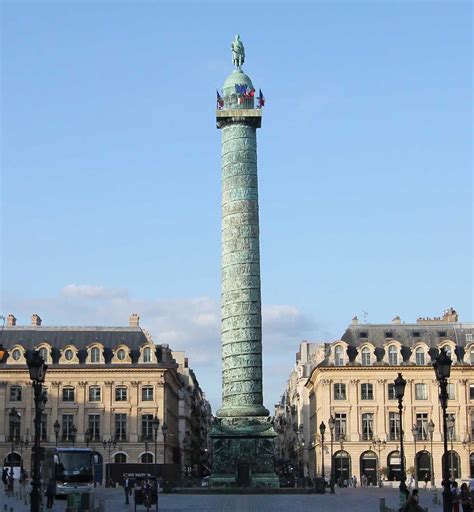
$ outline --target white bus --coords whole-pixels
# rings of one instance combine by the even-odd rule
[[[88,448],[55,447],[53,448],[45,448],[44,457],[41,464],[41,470],[43,485],[46,486],[51,478],[56,482],[56,496],[65,495],[76,492],[80,493],[87,492],[91,492],[94,486],[94,470],[97,456],[93,454],[92,450]]]

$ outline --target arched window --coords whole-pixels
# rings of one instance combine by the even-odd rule
[[[420,347],[416,349],[415,357],[416,359],[416,365],[425,365],[425,351],[423,350],[424,349]]]
[[[13,456],[11,452],[7,454],[7,455],[4,459],[4,465],[5,467],[10,466],[12,465],[12,460],[13,458],[13,466],[20,467],[22,464],[22,459],[19,453],[13,452]]]
[[[471,365],[474,364],[474,348],[471,348],[470,351],[470,363]]]
[[[100,361],[100,351],[98,347],[94,347],[91,349],[91,353],[90,357],[91,363],[99,363]]]
[[[39,354],[44,361],[47,362],[48,362],[48,349],[45,347],[43,347],[39,349]]]
[[[125,453],[116,453],[114,457],[114,462],[117,463],[126,463],[127,459],[127,457]]]
[[[153,463],[153,456],[151,453],[147,452],[147,453],[142,454],[140,460],[141,463]]]
[[[362,351],[361,358],[363,367],[364,366],[370,366],[371,360],[370,353],[370,349],[367,347],[366,347],[362,349]]]
[[[343,355],[343,347],[339,345],[335,347],[334,356],[334,362],[335,366],[343,366],[344,362]]]
[[[388,353],[388,361],[390,365],[394,365],[394,366],[398,365],[398,353],[397,348],[395,345],[391,345],[389,348]]]
[[[149,347],[145,347],[143,351],[143,361],[144,363],[148,363],[151,362],[151,348]]]

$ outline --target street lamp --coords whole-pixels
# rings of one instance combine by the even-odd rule
[[[335,479],[334,470],[335,472],[334,461],[333,448],[334,436],[335,420],[333,416],[331,415],[328,421],[331,437],[331,465],[330,488],[330,492],[331,494],[335,494]]]
[[[444,454],[443,463],[443,512],[451,512],[452,504],[449,474],[448,458],[447,457],[448,447],[447,443],[448,439],[447,412],[446,414],[448,399],[447,386],[451,368],[452,361],[448,355],[445,348],[442,348],[433,365],[436,377],[440,390],[439,396],[440,402],[443,412],[443,450]]]
[[[56,446],[57,448],[58,444],[58,439],[59,433],[61,428],[59,423],[57,419],[56,420],[53,426],[55,436]]]
[[[403,440],[404,434],[402,417],[403,409],[403,401],[406,384],[406,380],[404,380],[401,373],[398,373],[398,377],[394,380],[395,396],[398,400],[398,404],[400,427],[400,453],[401,461],[400,465],[401,467],[400,484],[399,488],[400,494],[400,505],[404,506],[406,499],[406,491],[407,489],[405,481],[406,477],[405,468],[404,449]]]
[[[20,419],[20,415],[14,406],[9,413],[10,425],[11,440],[10,471],[10,481],[9,490],[13,495],[14,487],[14,475],[13,464],[15,444],[17,439],[17,429],[19,425]]]
[[[326,429],[326,425],[322,421],[319,427],[321,438],[321,469],[322,477],[325,481],[324,464],[324,436]]]
[[[31,502],[30,512],[40,512],[41,502],[41,480],[40,467],[41,463],[40,458],[40,440],[42,412],[44,409],[46,397],[43,393],[42,386],[44,382],[46,373],[48,367],[45,363],[39,352],[35,350],[32,352],[27,352],[26,359],[31,380],[34,391],[35,417],[34,420],[34,444],[32,489],[30,495],[30,504]]]
[[[451,480],[454,480],[453,461],[453,442],[454,432],[455,420],[453,416],[450,416],[447,420],[447,426],[449,431],[450,441],[450,474]]]
[[[344,481],[343,474],[343,458],[344,446],[345,434],[341,433],[339,437],[340,445],[340,483],[342,488],[342,482]]]
[[[168,430],[168,427],[165,421],[162,425],[163,443],[164,450],[163,457],[163,475],[165,484],[165,486],[167,481],[166,478],[167,471],[166,470],[166,438]]]
[[[155,463],[154,470],[156,492],[158,492],[157,466],[157,438],[160,421],[157,416],[158,415],[155,415],[152,421],[152,425],[154,434],[154,465]],[[158,498],[157,496],[156,505],[156,509],[158,512]]]
[[[433,435],[435,427],[433,420],[431,419],[427,426],[427,428],[430,438],[430,482],[431,488],[433,488],[435,484],[434,470],[433,459]]]
[[[412,427],[411,431],[413,436],[414,442],[414,449],[415,453],[414,458],[415,478],[415,488],[418,488],[418,477],[417,456],[417,443],[418,429],[415,423]]]
[[[378,486],[380,487],[382,486],[381,473],[381,466],[380,462],[381,452],[382,449],[385,449],[386,445],[386,441],[379,438],[373,440],[372,444],[375,449],[377,449],[378,453],[377,466],[378,466],[377,470],[377,474]]]
[[[104,438],[103,442],[103,446],[104,450],[108,448],[108,457],[109,463],[107,467],[106,483],[106,487],[108,487],[110,482],[110,472],[111,456],[111,452],[113,448],[114,450],[116,446],[116,442],[115,439],[108,438],[107,442]]]

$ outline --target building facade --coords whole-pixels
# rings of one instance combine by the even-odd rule
[[[405,466],[410,479],[427,480],[439,486],[441,481],[443,449],[442,414],[438,397],[439,391],[432,364],[441,348],[446,348],[453,361],[449,383],[448,415],[454,421],[448,437],[450,471],[455,478],[466,479],[474,475],[474,323],[459,323],[457,313],[451,307],[441,318],[419,318],[415,324],[404,323],[397,317],[389,324],[359,324],[356,317],[340,339],[324,345],[314,352],[314,366],[305,385],[309,400],[309,417],[302,422],[309,425],[308,465],[310,477],[325,475],[329,478],[332,460],[336,481],[354,476],[376,486],[378,479],[392,481],[400,479],[400,439],[401,425],[394,390],[394,380],[400,372],[407,382],[403,404],[402,421],[404,437]],[[319,427],[322,422],[327,426],[323,443]],[[333,442],[331,446],[330,416],[334,419]],[[429,426],[434,425],[432,434]]]
[[[154,344],[149,333],[140,327],[138,314],[132,314],[128,327],[44,327],[38,315],[33,315],[31,326],[17,326],[15,316],[9,315],[0,339],[3,355],[0,362],[0,462],[9,467],[12,462],[19,469],[21,465],[29,472],[34,429],[33,425],[34,413],[33,391],[25,358],[27,351],[38,350],[48,366],[44,388],[48,397],[42,419],[41,446],[89,446],[98,454],[99,463],[96,468],[97,482],[102,483],[113,473],[107,464],[130,463],[152,464],[156,460],[158,474],[162,474],[165,463],[167,477],[177,480],[181,472],[181,448],[179,429],[179,409],[180,393],[183,386],[179,373],[179,366],[167,344]],[[9,413],[13,408],[20,414],[19,429],[10,424]],[[156,415],[160,422],[155,442],[153,419]],[[164,436],[161,427],[165,422],[168,428]],[[199,431],[200,423],[192,426]]]

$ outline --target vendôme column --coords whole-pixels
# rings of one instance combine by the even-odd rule
[[[221,334],[222,350],[222,407],[218,412],[211,436],[213,440],[213,469],[211,477],[211,486],[227,485],[252,486],[260,485],[279,486],[273,468],[273,440],[275,435],[267,409],[263,406],[262,373],[261,287],[260,280],[259,223],[256,129],[260,128],[263,99],[261,94],[256,98],[252,81],[242,70],[245,54],[241,40],[237,35],[232,44],[234,71],[225,81],[222,94],[217,93],[216,125],[222,132],[222,330]],[[257,98],[258,104],[256,109],[254,103]]]

